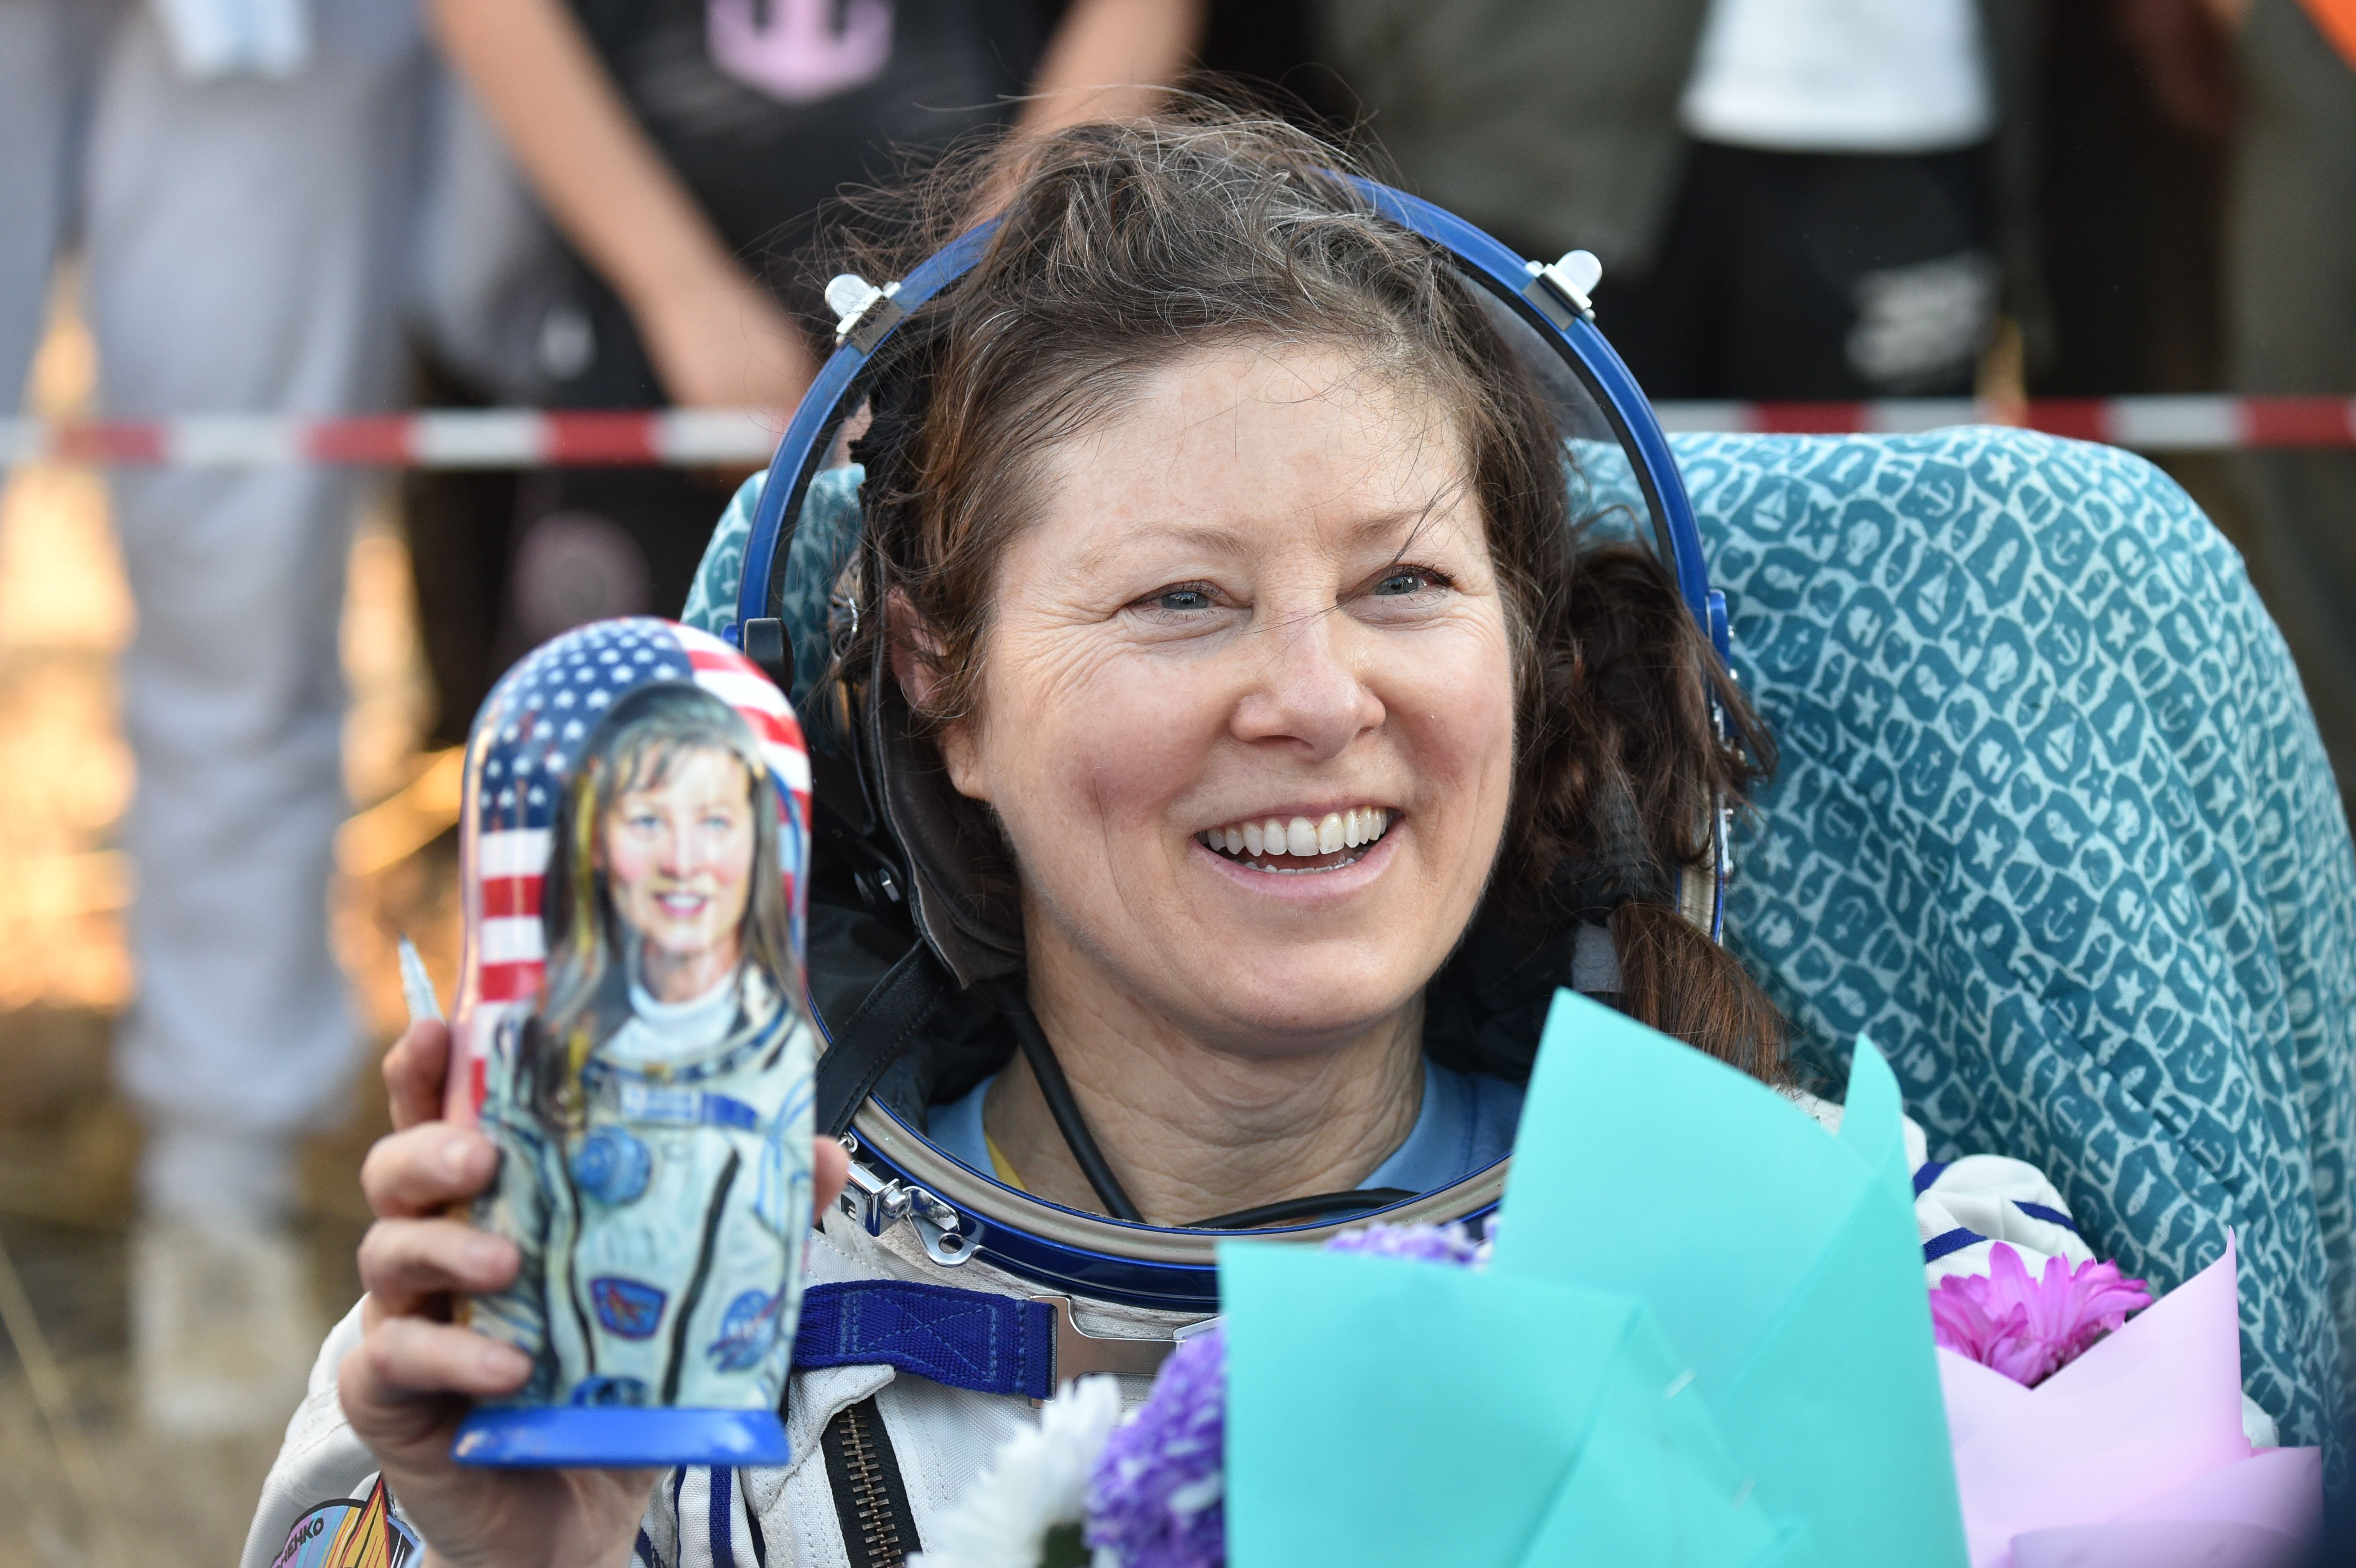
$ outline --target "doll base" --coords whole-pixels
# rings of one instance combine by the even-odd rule
[[[516,1406],[477,1408],[463,1420],[451,1452],[456,1463],[473,1466],[520,1467],[609,1467],[689,1465],[776,1467],[788,1462],[789,1447],[781,1420],[770,1411],[691,1408]]]

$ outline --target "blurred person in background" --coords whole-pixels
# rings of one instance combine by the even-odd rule
[[[2221,392],[2225,387],[2222,259],[2225,176],[2239,116],[2239,88],[2232,42],[2204,0],[2041,0],[2036,197],[2038,271],[2046,300],[2047,351],[2027,368],[2027,390],[2034,399]],[[2211,494],[2222,465],[2208,454],[2176,453],[2158,459],[2233,530],[2240,508]]]
[[[1205,0],[434,0],[428,10],[436,37],[501,132],[553,229],[501,265],[541,268],[545,285],[501,291],[530,315],[524,328],[489,333],[508,351],[432,395],[568,408],[712,407],[789,410],[831,346],[832,319],[805,263],[821,207],[844,187],[883,181],[972,130],[1015,121],[1033,130],[1150,103],[1188,65],[1205,27]],[[527,647],[577,623],[617,613],[676,611],[731,478],[675,470],[552,469],[523,475],[427,475],[410,484],[408,510],[429,647],[442,699],[437,738],[455,744],[492,677]]]
[[[2227,261],[2233,371],[2237,390],[2249,394],[2356,394],[2356,0],[2211,0],[2222,20],[2238,34],[2245,112],[2229,199]],[[2255,451],[2242,459],[2255,536],[2251,564],[2262,593],[2291,647],[2346,801],[2356,770],[2356,453],[2341,451]]]
[[[344,814],[338,626],[358,481],[351,471],[292,465],[258,470],[121,469],[110,475],[112,516],[137,613],[136,635],[122,663],[123,718],[138,783],[123,837],[139,874],[129,933],[139,992],[114,1043],[119,1080],[146,1125],[131,1271],[133,1341],[144,1413],[162,1429],[187,1434],[276,1425],[298,1400],[316,1329],[304,1261],[289,1234],[298,1137],[340,1110],[359,1042],[356,1020],[327,942],[326,895],[334,831]],[[23,388],[60,254],[78,245],[106,411],[115,418],[246,411],[334,415],[382,408],[397,388],[396,327],[426,52],[410,0],[0,0],[0,383]]]
[[[2026,94],[2034,37],[2026,0],[1321,0],[1318,51],[1363,105],[1369,128],[1414,188],[1542,261],[1583,247],[1603,261],[1598,318],[1650,395],[1669,398],[1837,399],[1969,392],[2005,291],[2030,299]]]

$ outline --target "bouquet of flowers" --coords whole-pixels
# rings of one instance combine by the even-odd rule
[[[1932,1298],[1941,1328],[1938,1359],[1973,1568],[2164,1568],[2175,1563],[2224,1568],[2294,1568],[2321,1525],[2321,1455],[2316,1447],[2253,1449],[2243,1428],[2235,1256],[2230,1243],[2224,1256],[2122,1328],[2116,1317],[2149,1298],[2115,1280],[2083,1277],[2109,1265],[2083,1264],[2072,1280],[2051,1263],[2041,1282],[1999,1253],[1997,1271],[1963,1302],[1951,1279]]]
[[[1122,1422],[1112,1379],[1067,1387],[931,1534],[924,1568],[1215,1568],[1318,1562],[1528,1565],[1572,1561],[2049,1568],[2197,1563],[2254,1568],[2290,1562],[2320,1506],[2316,1450],[2252,1450],[2243,1434],[2232,1254],[2157,1304],[2113,1264],[2051,1260],[2036,1278],[2000,1243],[1989,1277],[1951,1277],[1925,1297],[1894,1078],[1869,1043],[1859,1040],[1841,1130],[1832,1138],[1763,1087],[1614,1013],[1565,996],[1550,1018],[1494,1232],[1375,1225],[1315,1251],[1240,1240],[1221,1248],[1223,1319],[1175,1349],[1143,1404]]]

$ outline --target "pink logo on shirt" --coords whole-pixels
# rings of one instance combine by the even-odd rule
[[[811,102],[839,94],[875,79],[890,59],[894,16],[893,0],[707,0],[707,40],[712,58],[726,73],[786,102]]]

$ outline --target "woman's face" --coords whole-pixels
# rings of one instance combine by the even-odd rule
[[[996,807],[1018,859],[1035,976],[1044,947],[1195,1037],[1263,1053],[1377,1023],[1414,1000],[1469,923],[1503,834],[1513,768],[1513,682],[1506,618],[1458,436],[1435,404],[1331,347],[1263,345],[1205,351],[1156,375],[1127,413],[1047,459],[1042,516],[1012,542],[999,567],[978,719],[944,738],[953,783]]]
[[[667,773],[657,782],[618,792],[601,824],[599,856],[616,912],[642,939],[648,957],[677,960],[711,955],[723,966],[734,965],[740,947],[740,929],[748,901],[755,836],[748,773],[735,756],[718,749],[696,748],[673,753]]]

